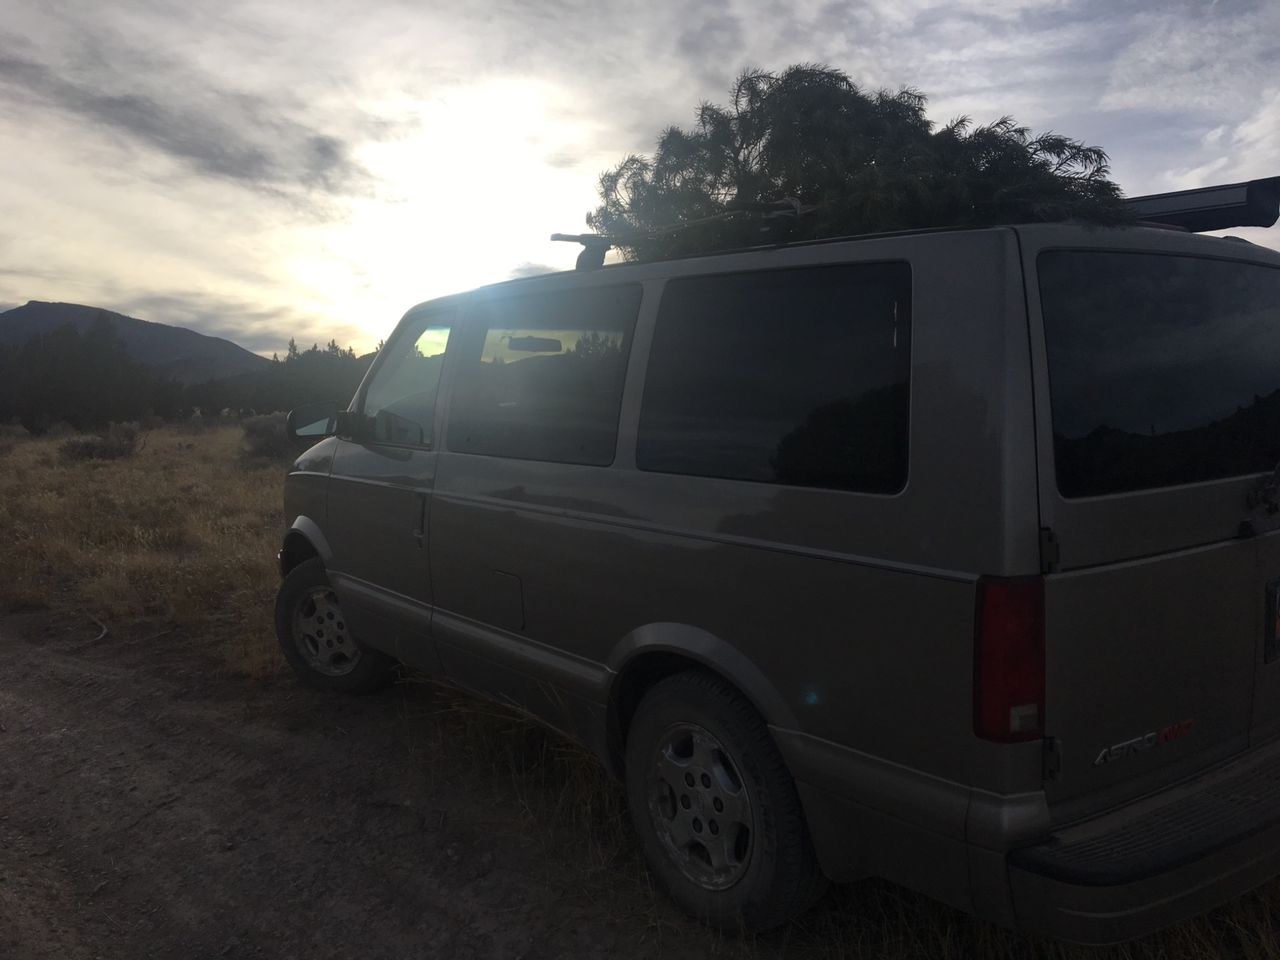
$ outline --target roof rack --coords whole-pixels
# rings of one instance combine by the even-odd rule
[[[1270,227],[1280,219],[1280,176],[1237,183],[1138,197],[1127,201],[1129,207],[1143,222],[1183,228],[1194,233],[1245,226]]]
[[[550,236],[550,241],[580,243],[583,247],[576,261],[575,270],[597,269],[603,265],[605,255],[611,247],[627,245],[637,240],[651,239],[684,231],[693,227],[720,221],[742,214],[756,214],[768,219],[797,217],[815,210],[815,206],[805,205],[795,198],[784,198],[776,201],[751,201],[734,199],[727,201],[723,212],[700,218],[668,225],[643,233],[636,233],[629,236],[614,236],[591,234],[572,234],[555,233]]]
[[[583,248],[576,259],[575,270],[597,269],[603,265],[605,255],[610,248],[618,242],[617,238],[602,235],[588,234],[575,235],[559,233],[552,233],[549,239],[554,242],[570,242],[582,244]]]
[[[1280,220],[1280,176],[1230,184],[1130,198],[1126,203],[1141,225],[1194,232],[1201,232],[1247,226],[1270,227]],[[727,201],[724,212],[625,236],[554,233],[550,240],[582,244],[583,248],[576,261],[576,270],[592,270],[602,266],[607,252],[611,248],[675,233],[742,214],[762,215],[764,220],[799,217],[816,209],[792,198],[771,201]],[[967,224],[948,227],[921,228],[851,236],[839,236],[797,241],[794,245],[820,244],[883,236],[971,229]],[[723,254],[732,250],[706,251]]]

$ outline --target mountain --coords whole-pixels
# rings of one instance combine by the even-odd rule
[[[130,357],[162,376],[187,384],[263,371],[270,367],[272,362],[225,339],[204,335],[189,329],[139,319],[95,307],[75,304],[30,301],[25,305],[0,313],[0,345],[17,346],[36,336],[70,324],[82,332],[99,316],[109,318]]]

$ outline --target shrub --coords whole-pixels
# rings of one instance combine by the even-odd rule
[[[99,435],[80,436],[69,439],[61,443],[58,448],[59,458],[66,463],[89,460],[118,460],[132,456],[139,448],[139,430],[135,424],[112,424]]]
[[[241,424],[245,440],[245,451],[249,457],[279,460],[290,458],[295,453],[295,445],[286,432],[286,414],[271,414],[251,417],[244,419]]]
[[[205,434],[216,425],[208,422],[198,414],[192,414],[191,416],[175,422],[166,427],[175,434],[186,436],[199,436]]]

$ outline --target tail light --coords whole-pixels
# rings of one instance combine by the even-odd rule
[[[1041,577],[1006,579],[984,577],[978,581],[974,646],[974,731],[981,738],[1004,743],[1034,740],[1043,736],[1045,699],[1044,616],[1044,585]]]

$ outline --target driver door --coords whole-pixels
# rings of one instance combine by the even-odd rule
[[[440,664],[430,637],[430,617],[433,598],[428,565],[428,503],[436,477],[436,403],[454,321],[454,309],[435,309],[407,316],[377,360],[356,402],[353,435],[339,440],[330,481],[327,531],[332,554],[330,576],[359,639],[421,669],[438,673]]]

